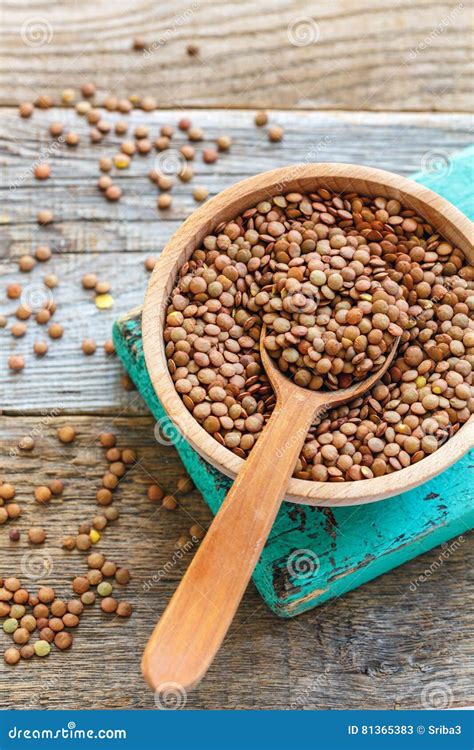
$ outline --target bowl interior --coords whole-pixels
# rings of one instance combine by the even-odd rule
[[[340,164],[311,164],[287,167],[251,177],[225,190],[194,212],[175,233],[163,251],[154,269],[147,292],[142,320],[144,349],[147,366],[157,396],[182,437],[194,447],[200,455],[225,474],[234,478],[244,461],[212,438],[190,414],[176,392],[167,366],[162,332],[166,310],[179,270],[207,234],[211,233],[219,223],[229,220],[261,201],[282,192],[311,192],[323,186],[337,193],[357,192],[364,195],[394,198],[413,210],[442,233],[444,237],[463,251],[469,263],[474,263],[473,224],[449,202],[427,189],[395,174],[371,168]],[[325,483],[291,478],[286,500],[314,505],[349,505],[375,501],[407,490],[427,480],[459,459],[474,442],[474,421],[472,417],[440,450],[420,462],[389,475],[357,482]]]

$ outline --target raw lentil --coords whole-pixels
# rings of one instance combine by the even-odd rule
[[[34,171],[34,175],[37,180],[45,180],[49,178],[51,174],[51,168],[49,164],[45,163],[41,163],[36,166]]]
[[[52,494],[50,489],[46,486],[40,486],[35,488],[34,492],[35,498],[38,503],[43,504],[49,502],[51,498]]]
[[[31,527],[28,531],[28,538],[29,542],[36,545],[44,543],[46,536],[45,530],[41,527]]]
[[[31,644],[26,644],[20,648],[20,654],[23,659],[29,659],[33,657],[35,653],[34,646]]]
[[[36,655],[40,657],[44,657],[48,656],[51,650],[50,643],[46,640],[38,640],[34,645],[34,650]]]
[[[165,494],[161,487],[157,484],[153,484],[148,488],[147,493],[148,499],[154,502],[159,502],[164,498]]]
[[[116,571],[115,575],[115,579],[119,584],[123,585],[127,584],[130,580],[131,576],[130,572],[128,568],[120,568]]]
[[[162,501],[162,505],[165,509],[170,510],[174,510],[178,507],[178,503],[176,499],[173,495],[168,495],[164,497]]]
[[[102,599],[100,607],[106,613],[112,613],[116,611],[118,604],[117,600],[109,596],[107,596]]]
[[[19,113],[22,118],[29,118],[33,113],[34,109],[34,105],[30,102],[24,102],[19,105]]]
[[[97,586],[97,593],[102,597],[109,597],[113,590],[113,589],[112,585],[108,582],[104,581]]]
[[[64,632],[59,632],[55,635],[54,639],[54,643],[57,648],[61,650],[65,650],[71,647],[73,640],[73,636],[69,632],[63,631]]]
[[[64,425],[58,429],[58,437],[61,443],[70,443],[74,441],[76,437],[76,431],[72,425]]]
[[[4,655],[4,659],[5,663],[9,665],[13,665],[17,664],[20,660],[20,651],[14,647],[10,647],[5,650]]]
[[[274,408],[275,397],[260,364],[259,343],[262,321],[267,327],[265,346],[282,371],[292,375],[296,383],[314,390],[346,387],[381,366],[396,337],[401,337],[395,360],[384,377],[365,397],[331,410],[311,428],[295,468],[295,477],[317,481],[356,481],[395,472],[437,450],[474,412],[472,378],[474,335],[474,281],[466,275],[462,252],[435,233],[436,229],[395,200],[365,197],[352,193],[337,195],[322,187],[311,194],[292,192],[264,200],[232,221],[222,222],[206,237],[181,270],[167,313],[164,332],[169,371],[185,406],[209,434],[242,458],[247,456]]]

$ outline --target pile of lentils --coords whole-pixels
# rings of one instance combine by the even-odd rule
[[[259,345],[263,322],[266,326],[265,346],[283,372],[287,372],[299,385],[317,390],[343,388],[379,368],[399,336],[397,355],[388,371],[366,396],[329,411],[311,427],[293,474],[298,478],[319,481],[353,481],[385,475],[417,462],[438,449],[474,412],[472,373],[474,362],[474,273],[460,249],[445,240],[428,222],[396,200],[348,193],[337,195],[322,187],[311,194],[290,193],[265,200],[229,222],[219,224],[182,267],[167,310],[164,334],[169,369],[177,391],[189,411],[210,435],[243,459],[248,455],[275,406],[275,396],[261,364]]]
[[[75,630],[79,625],[84,609],[100,601],[101,612],[124,618],[131,616],[134,607],[127,601],[120,601],[114,596],[117,585],[121,588],[129,583],[132,575],[127,567],[119,565],[99,552],[89,550],[100,541],[108,524],[119,519],[119,510],[112,505],[113,499],[112,493],[118,486],[127,469],[136,463],[137,457],[135,451],[129,448],[119,449],[116,444],[116,436],[111,433],[101,433],[98,440],[105,450],[108,468],[102,479],[102,487],[96,492],[96,501],[101,510],[92,520],[80,523],[77,534],[64,537],[60,545],[66,550],[88,551],[87,571],[74,577],[71,584],[74,597],[61,599],[51,586],[42,586],[35,592],[29,589],[15,576],[0,577],[0,618],[2,630],[12,638],[13,644],[4,651],[4,662],[13,666],[23,659],[49,656],[53,646],[62,652],[73,645]],[[15,502],[16,488],[11,483],[0,481],[0,526],[11,521],[18,522],[22,512],[21,506]],[[34,490],[34,501],[45,511],[56,496],[61,496],[65,488],[62,480],[55,478],[47,484],[37,485]],[[43,526],[30,526],[27,535],[28,544],[37,547],[46,543],[47,535]],[[64,444],[73,444],[77,436],[73,425],[63,424],[57,431],[58,440]],[[25,435],[19,440],[18,449],[23,452],[34,452],[36,443],[32,435]],[[9,530],[10,542],[21,543],[22,537],[20,529],[16,527]],[[30,558],[34,564],[35,557],[28,551],[23,559],[26,569]],[[44,576],[49,572],[45,566]]]

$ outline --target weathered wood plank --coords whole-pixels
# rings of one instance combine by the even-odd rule
[[[67,553],[58,549],[57,540],[95,513],[94,495],[106,462],[96,437],[103,429],[116,431],[120,446],[133,445],[140,461],[120,483],[115,502],[121,513],[119,521],[107,528],[97,548],[133,572],[132,582],[118,595],[133,602],[135,610],[131,620],[119,622],[93,609],[83,616],[72,651],[8,669],[1,661],[0,674],[10,688],[0,696],[0,707],[75,708],[79,697],[82,708],[154,708],[153,698],[140,677],[139,660],[146,640],[190,559],[192,552],[178,561],[173,542],[195,522],[207,526],[211,516],[195,492],[183,499],[177,512],[158,511],[145,496],[152,476],[171,493],[181,469],[175,450],[155,443],[151,418],[83,418],[19,419],[1,417],[0,475],[16,484],[23,515],[18,523],[23,539],[16,545],[8,540],[6,525],[0,531],[0,575],[21,573],[21,558],[29,549],[25,532],[32,523],[45,525],[48,536],[44,549],[53,557],[52,577],[38,582],[51,584],[67,597],[70,578],[83,570],[85,553]],[[251,584],[222,649],[200,687],[188,697],[187,708],[421,708],[432,682],[441,682],[452,706],[468,705],[474,699],[471,676],[474,621],[468,578],[474,559],[473,537],[467,537],[446,560],[439,548],[347,595],[289,622],[278,619],[269,612]],[[32,498],[32,487],[60,475],[65,484],[64,498],[53,500],[49,507],[39,507]],[[68,421],[75,425],[78,435],[75,443],[66,447],[56,440],[57,426]],[[33,454],[9,455],[21,437],[37,429]],[[113,681],[104,666],[103,654],[115,665]],[[428,574],[425,582],[414,585],[421,574]],[[3,648],[10,642],[1,632]]]
[[[177,181],[172,191],[174,204],[170,210],[158,212],[156,204],[157,189],[146,176],[158,158],[171,168],[180,162],[179,147],[188,141],[183,133],[176,133],[172,148],[158,155],[155,151],[146,157],[135,156],[128,170],[115,170],[114,180],[123,188],[124,196],[116,205],[106,201],[95,185],[99,176],[98,161],[102,155],[114,156],[122,139],[112,133],[100,144],[92,146],[88,141],[88,125],[71,110],[55,110],[36,112],[31,120],[21,120],[14,109],[0,112],[0,167],[2,171],[1,197],[5,199],[2,210],[3,236],[10,244],[16,240],[11,225],[36,222],[36,212],[47,205],[54,212],[59,225],[40,232],[44,236],[71,222],[81,221],[81,225],[74,228],[76,240],[71,236],[71,229],[64,228],[65,249],[83,251],[91,247],[105,252],[113,242],[113,233],[118,236],[120,249],[139,249],[143,241],[150,243],[150,234],[159,244],[169,236],[168,222],[179,222],[195,208],[192,192],[193,185],[205,185],[212,195],[236,181],[252,174],[288,164],[316,161],[330,161],[366,164],[407,174],[424,169],[434,169],[438,157],[443,164],[456,151],[472,142],[472,119],[466,115],[455,116],[424,114],[277,112],[272,119],[285,128],[283,143],[269,143],[264,130],[253,125],[253,113],[242,111],[189,111],[190,118],[204,130],[205,140],[196,145],[197,156],[192,165],[196,176],[187,185]],[[148,123],[153,141],[163,124],[175,125],[183,112],[168,111],[149,114],[135,112],[130,117],[130,132],[139,124]],[[48,132],[48,124],[60,119],[83,136],[78,148],[69,148],[64,144],[51,148],[53,141]],[[216,138],[225,132],[233,138],[232,148],[213,165],[202,164],[201,148],[214,144]],[[52,177],[41,185],[31,174],[40,154],[52,165]],[[106,114],[106,119],[114,122],[119,116]],[[124,222],[135,222],[132,227],[124,228]],[[98,222],[108,222],[105,228]]]
[[[404,0],[395,4],[385,0],[363,3],[350,0],[330,4],[319,0],[283,0],[279,3],[245,0],[229,3],[177,1],[157,3],[146,0],[85,0],[78,4],[38,0],[33,4],[4,0],[0,71],[4,82],[0,102],[9,104],[47,92],[58,96],[62,89],[93,79],[97,82],[101,95],[113,89],[118,95],[154,93],[161,107],[210,106],[280,107],[283,101],[288,108],[322,108],[413,110],[468,110],[472,108],[469,55],[472,43],[470,5],[447,0]],[[148,53],[131,51],[131,38],[136,34],[143,35],[150,46]],[[199,56],[191,58],[185,53],[188,42],[199,46]]]
[[[0,330],[0,409],[11,414],[24,415],[31,411],[58,409],[63,413],[139,414],[147,411],[137,391],[125,391],[120,381],[123,370],[117,357],[105,354],[103,343],[112,337],[112,326],[115,319],[133,307],[144,295],[149,275],[144,266],[145,253],[94,253],[83,255],[59,253],[46,263],[40,263],[29,273],[18,273],[16,259],[0,260],[1,313],[7,316],[7,327]],[[21,299],[31,303],[35,312],[43,302],[52,300],[58,305],[52,320],[64,326],[63,338],[52,340],[47,335],[48,325],[39,325],[32,316],[27,323],[27,335],[16,339],[11,334],[11,327],[16,321],[15,312]],[[81,277],[87,273],[95,273],[99,279],[110,282],[114,303],[113,309],[99,310],[95,304],[95,293],[82,288]],[[12,353],[24,356],[26,364],[22,372],[14,373],[9,370],[7,360]],[[5,288],[13,282],[22,284],[22,298],[14,300],[6,299]],[[39,359],[32,350],[35,340],[46,340],[50,346],[47,355]],[[81,344],[84,338],[93,338],[97,344],[96,354],[89,356],[84,355]],[[41,280],[48,273],[55,273],[59,280],[58,287],[48,291]]]
[[[142,302],[148,276],[143,267],[143,258],[159,252],[183,218],[194,209],[190,185],[178,185],[174,191],[174,208],[160,218],[155,207],[156,190],[146,177],[147,168],[137,156],[134,163],[143,176],[119,177],[126,184],[124,199],[118,204],[107,204],[96,189],[96,159],[105,151],[101,147],[93,158],[85,146],[79,151],[68,149],[53,159],[53,178],[40,186],[28,171],[38,152],[50,142],[46,124],[58,118],[58,111],[37,113],[31,122],[20,121],[15,111],[3,112],[1,128],[2,206],[2,224],[0,235],[0,312],[9,314],[10,326],[17,301],[5,301],[4,291],[9,282],[18,281],[30,290],[41,289],[41,276],[53,270],[61,280],[53,295],[58,304],[56,319],[66,327],[62,340],[51,343],[49,355],[39,362],[29,355],[28,367],[19,375],[9,374],[6,362],[11,352],[30,352],[34,337],[46,335],[41,327],[32,322],[24,339],[13,340],[6,330],[0,330],[0,406],[12,413],[26,413],[60,405],[67,411],[111,413],[124,410],[126,414],[143,413],[141,398],[125,393],[119,383],[119,365],[101,352],[86,358],[79,349],[83,337],[93,337],[100,344],[109,337],[113,319]],[[469,116],[411,115],[316,113],[278,113],[286,131],[284,144],[271,145],[253,123],[249,112],[217,112],[190,113],[214,139],[219,132],[229,132],[235,140],[231,151],[212,167],[195,162],[199,175],[194,182],[205,183],[213,194],[242,177],[283,164],[302,162],[312,159],[356,162],[372,164],[408,174],[431,162],[425,154],[436,153],[446,158],[471,141]],[[115,306],[109,311],[97,311],[90,292],[85,292],[80,285],[81,275],[91,271],[111,283]],[[50,243],[55,257],[47,264],[38,264],[31,274],[16,273],[16,259],[41,243]],[[175,122],[179,114],[173,113],[133,114],[133,125],[149,119],[155,132],[163,122]],[[52,206],[58,221],[49,227],[39,229],[35,220],[38,209]],[[105,153],[114,153],[118,144],[117,138]],[[27,175],[16,190],[8,187]]]

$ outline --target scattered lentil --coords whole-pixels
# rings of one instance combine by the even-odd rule
[[[75,428],[71,425],[64,425],[59,428],[57,432],[60,442],[65,443],[65,444],[70,443],[74,441],[76,437],[76,433]]]
[[[41,527],[31,527],[28,531],[28,538],[29,542],[36,545],[43,544],[46,538],[46,534],[45,530]]]

